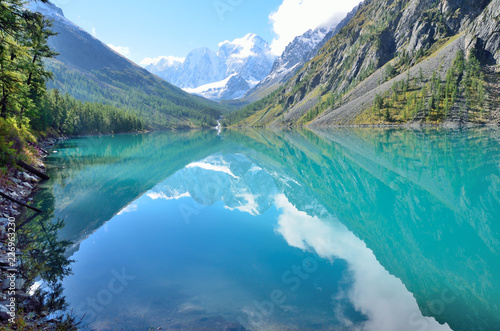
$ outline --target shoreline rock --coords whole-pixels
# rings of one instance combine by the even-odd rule
[[[0,191],[20,201],[28,204],[32,200],[30,196],[37,185],[41,180],[39,177],[26,171],[22,170],[12,169],[9,174],[10,186],[0,188]],[[21,215],[23,207],[22,207],[17,204],[6,199],[0,198],[0,218],[2,217],[6,218],[13,217],[15,218]],[[58,143],[68,139],[65,137],[57,137],[59,138],[50,137],[44,139],[39,143],[39,147],[46,151],[51,149]],[[43,172],[46,170],[43,161],[48,155],[41,151],[36,160],[34,165]]]
[[[24,312],[23,316],[28,327],[31,323],[34,327],[42,326],[47,330],[57,329],[57,324],[53,322],[45,320],[46,315],[43,311],[39,313],[41,309],[41,304],[36,297],[27,293],[23,290],[26,280],[16,271],[14,280],[11,284],[10,278],[12,274],[12,270],[18,270],[22,265],[22,252],[16,246],[15,255],[15,261],[12,265],[12,255],[9,255],[9,223],[14,219],[17,227],[17,222],[25,207],[23,207],[5,198],[0,198],[0,285],[1,289],[0,294],[0,325],[7,327],[6,330],[15,330],[15,323],[12,323],[12,317],[9,305],[15,298],[15,304],[18,312],[21,308]],[[23,170],[11,169],[7,180],[11,183],[5,187],[1,187],[0,191],[20,201],[29,205],[33,199],[30,197],[41,179],[35,175]],[[51,149],[58,143],[66,139],[66,137],[49,137],[44,139],[39,143],[40,151],[34,165],[43,172],[45,171],[44,159],[49,155],[45,152]],[[15,288],[15,295],[11,292]]]

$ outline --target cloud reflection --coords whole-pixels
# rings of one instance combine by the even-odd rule
[[[134,212],[138,210],[138,206],[135,204],[133,203],[128,205],[120,211],[119,211],[117,215],[122,215],[122,214]]]
[[[210,207],[219,201],[224,201],[225,209],[244,212],[254,216],[259,215],[271,207],[277,188],[271,175],[243,155],[235,154],[233,155],[213,155],[197,162],[193,162],[147,192],[147,196],[154,200],[159,199],[169,200],[190,197],[199,204]]]
[[[290,203],[285,195],[276,195],[275,202],[276,206],[282,210],[276,231],[281,234],[290,246],[305,250],[311,250],[317,253],[320,257],[331,260],[338,258],[348,261],[353,286],[344,293],[355,309],[366,316],[368,320],[357,324],[341,314],[342,310],[337,306],[332,307],[345,326],[352,329],[397,331],[402,330],[451,330],[447,324],[441,326],[434,318],[422,316],[416,300],[399,279],[387,272],[377,260],[373,252],[338,220],[332,217],[326,220],[322,220],[316,217],[312,217],[303,212],[298,210]],[[332,298],[332,303],[341,301],[341,297]]]

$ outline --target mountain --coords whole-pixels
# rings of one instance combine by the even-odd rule
[[[214,126],[221,113],[218,105],[210,101],[191,95],[164,81],[117,53],[82,29],[64,17],[62,10],[51,3],[46,4],[32,0],[28,5],[31,10],[42,13],[45,17],[53,21],[53,31],[58,34],[49,39],[49,44],[56,52],[61,53],[56,58],[47,60],[46,65],[54,74],[54,79],[46,84],[51,88],[56,88],[71,95],[79,100],[110,104],[137,114],[148,120],[153,127],[170,128],[198,127],[210,125]]]
[[[181,88],[194,88],[206,84],[221,80],[225,78],[225,70],[222,68],[218,54],[205,47],[192,50],[185,59],[172,59],[172,57],[162,57],[155,59],[156,60],[144,68],[154,74]]]
[[[289,44],[287,46],[282,55],[277,58],[274,63],[270,73],[244,96],[244,99],[248,101],[255,101],[267,95],[279,87],[281,83],[285,82],[289,79],[309,60],[315,55],[309,55],[314,49],[323,39],[329,30],[325,27],[321,27],[313,30],[309,30],[302,35],[297,37]]]
[[[242,76],[235,73],[227,78],[223,80],[213,83],[206,84],[195,88],[186,88],[185,91],[192,94],[201,95],[207,99],[216,100],[229,100],[238,99],[248,91],[251,87],[253,85],[251,81],[250,82],[244,79]]]
[[[264,126],[299,125],[319,126],[411,123],[417,125],[424,123],[444,123],[451,125],[463,125],[467,123],[499,123],[498,77],[499,49],[500,26],[498,22],[500,2],[496,0],[438,0],[366,0],[360,6],[354,17],[320,49],[316,57],[309,62],[285,85],[270,96],[231,115],[227,120],[228,125],[243,119],[238,125]]]
[[[174,59],[170,57],[161,57],[151,61],[145,67],[148,71],[189,92],[214,100],[228,100],[240,98],[251,88],[268,75],[271,69],[275,58],[271,53],[268,43],[255,34],[247,34],[245,37],[220,43],[218,51],[214,52],[207,48],[201,48],[191,51],[185,59]]]
[[[282,55],[277,58],[274,63],[271,71],[267,77],[265,78],[244,96],[244,100],[251,102],[256,101],[268,95],[285,83],[308,62],[313,59],[324,44],[336,34],[343,27],[348,24],[357,11],[359,4],[340,21],[335,19],[327,24],[324,24],[315,29],[309,30],[302,35],[297,37],[291,42],[287,46]]]

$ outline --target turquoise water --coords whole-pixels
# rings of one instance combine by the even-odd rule
[[[85,328],[95,330],[201,329],[222,330],[497,330],[500,320],[500,129],[484,128],[456,131],[439,130],[342,129],[323,131],[295,130],[264,130],[224,131],[219,135],[213,131],[171,132],[84,138],[64,142],[48,160],[52,179],[44,184],[38,203],[54,211],[54,218],[65,219],[67,224],[59,233],[60,238],[74,242],[66,254],[73,260],[73,274],[63,280],[64,294],[71,310],[84,317]]]

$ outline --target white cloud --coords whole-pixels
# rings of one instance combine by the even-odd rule
[[[297,36],[301,35],[310,29],[313,29],[336,16],[343,16],[358,4],[361,0],[283,0],[283,2],[277,10],[270,14],[269,18],[273,26],[273,30],[277,36],[273,41],[271,47],[274,55],[280,55],[288,44]]]
[[[129,47],[119,46],[115,46],[112,44],[107,44],[108,48],[109,47],[116,52],[126,57],[130,55],[130,49]]]
[[[166,60],[167,66],[172,66],[176,63],[182,63],[184,62],[186,58],[184,57],[165,56],[161,56],[159,57],[154,58],[148,57],[143,59],[140,63],[141,66],[147,66],[151,64],[158,64],[161,60]]]
[[[97,36],[96,27],[92,27],[91,35],[95,38],[97,38]]]

